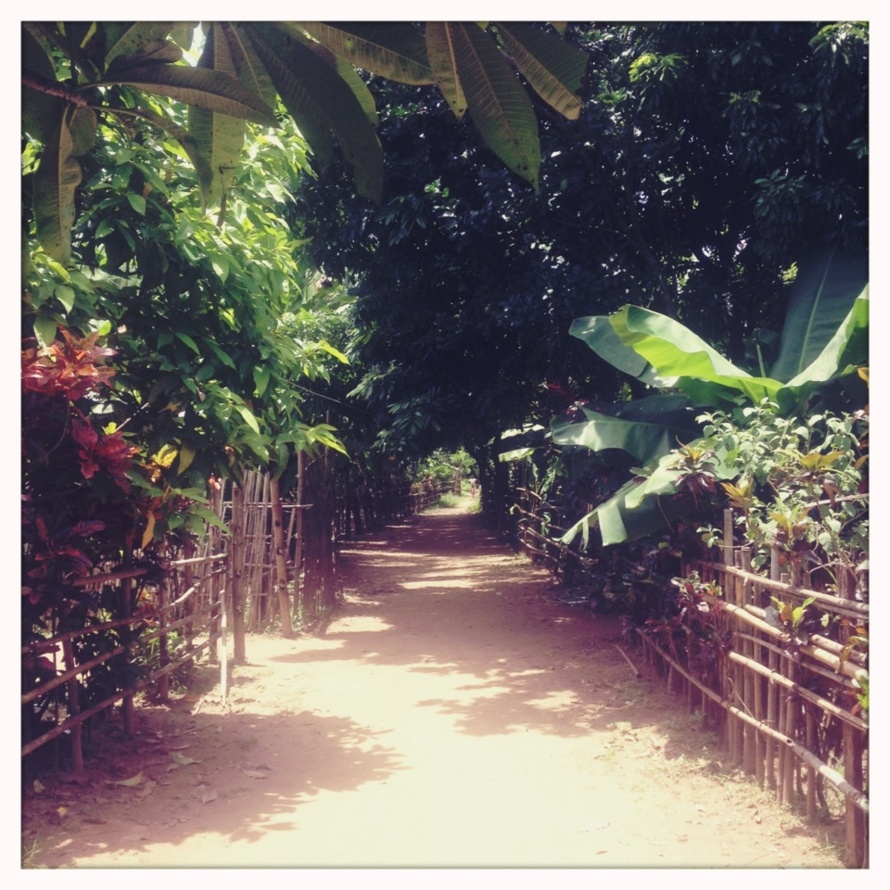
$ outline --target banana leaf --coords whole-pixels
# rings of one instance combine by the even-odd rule
[[[613,414],[606,414],[583,408],[586,420],[582,422],[555,420],[551,423],[552,440],[559,445],[583,446],[595,451],[607,449],[619,449],[629,454],[642,464],[665,454],[680,441],[687,441],[698,436],[699,431],[689,408],[689,401],[684,395],[662,394],[615,406]]]

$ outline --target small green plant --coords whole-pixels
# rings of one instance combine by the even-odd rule
[[[796,606],[771,596],[772,605],[768,606],[765,611],[765,619],[772,626],[782,631],[785,635],[787,645],[795,649],[808,643],[811,634],[824,627],[828,616],[817,617],[809,612],[809,608],[814,601],[814,597],[808,597],[800,604]]]
[[[160,637],[154,637],[143,644],[141,657],[137,660],[148,675],[161,667]],[[171,689],[187,689],[193,679],[195,666],[194,661],[190,659],[179,666],[169,674]],[[168,661],[179,659],[186,650],[188,641],[175,630],[171,630],[167,635],[167,651]]]

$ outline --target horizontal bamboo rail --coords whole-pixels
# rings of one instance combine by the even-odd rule
[[[788,736],[765,723],[753,717],[745,711],[735,706],[697,679],[656,643],[652,640],[643,636],[644,645],[652,647],[663,661],[706,696],[736,718],[791,749],[799,758],[819,773],[858,808],[867,814],[869,807],[868,797],[820,760],[807,749]]]
[[[731,565],[709,561],[701,561],[699,565],[734,577],[757,586],[765,590],[781,593],[793,598],[801,600],[812,597],[815,602],[830,608],[834,611],[853,614],[857,617],[867,617],[869,612],[868,604],[816,591],[804,590],[786,582],[768,578]]]

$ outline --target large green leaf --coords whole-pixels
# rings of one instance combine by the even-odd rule
[[[31,134],[45,145],[51,138],[62,113],[62,99],[23,85],[22,92],[22,122],[24,131]],[[24,77],[46,82],[53,83],[56,79],[54,68],[43,47],[28,28],[22,27],[22,68]]]
[[[97,86],[107,86],[113,84],[125,85],[148,92],[167,96],[195,107],[208,111],[248,120],[275,128],[277,122],[271,109],[257,94],[247,89],[231,76],[218,71],[181,65],[161,64],[144,66],[116,71],[113,79],[100,82]]]
[[[506,23],[498,22],[496,28],[504,42],[505,49],[533,88],[545,102],[567,118],[575,120],[579,117],[582,102],[577,94],[586,70],[588,56],[585,52],[530,24],[517,22]]]
[[[33,193],[35,223],[38,241],[49,256],[65,265],[71,257],[70,235],[75,216],[74,193],[82,178],[82,168],[77,158],[89,150],[95,137],[97,122],[95,114],[90,108],[74,108],[70,106],[64,108],[58,118],[55,131],[48,137],[35,178]]]
[[[634,401],[616,407],[615,414],[609,415],[583,408],[587,420],[583,422],[554,421],[551,425],[552,437],[555,444],[583,446],[595,451],[607,449],[619,449],[633,456],[642,465],[667,453],[680,440],[687,441],[698,436],[699,432],[692,416],[685,396],[673,394],[662,394]]]
[[[570,334],[582,340],[605,361],[627,374],[649,385],[665,388],[675,385],[676,378],[664,379],[658,376],[652,367],[636,350],[622,342],[612,325],[609,316],[586,316],[574,320],[570,328]]]
[[[378,122],[376,103],[373,96],[352,62],[338,55],[327,46],[313,40],[309,39],[307,34],[306,46],[310,49],[331,68],[335,70],[342,80],[349,86],[364,111],[367,118],[372,127],[376,129]]]
[[[619,489],[613,496],[576,522],[559,540],[568,545],[580,534],[583,548],[588,547],[590,528],[599,527],[603,546],[609,546],[660,532],[673,519],[677,518],[680,511],[672,497],[673,487],[669,480],[660,492],[650,491],[638,506],[630,507],[629,502],[649,480],[642,482],[632,478]]]
[[[425,32],[425,38],[427,53],[433,76],[440,90],[457,118],[462,119],[467,109],[467,101],[458,74],[456,52],[451,27],[445,22],[427,22]]]
[[[209,206],[219,206],[224,192],[231,183],[237,170],[247,126],[245,119],[192,107],[189,110],[189,131],[200,154],[207,162],[200,168],[207,173],[199,177],[205,204]],[[203,52],[199,62],[200,67],[220,72],[235,79],[237,74],[229,45],[222,27],[219,23],[212,23],[208,28]]]
[[[537,189],[540,164],[540,150],[537,119],[529,96],[506,59],[489,35],[474,23],[448,23],[448,28],[452,36],[458,73],[470,115],[484,141],[508,167],[528,181]]]
[[[352,169],[357,191],[379,203],[382,192],[383,160],[380,142],[359,101],[346,82],[332,68],[301,42],[298,36],[289,33],[281,27],[257,23],[245,27],[258,54],[278,90],[283,102],[312,148],[324,160],[329,151],[330,133],[335,137]]]
[[[100,25],[103,30],[105,41],[105,66],[132,67],[145,63],[174,62],[182,57],[182,48],[167,39],[173,26],[173,22],[107,22]]]
[[[333,23],[301,22],[300,26],[309,34],[336,54],[358,68],[399,82],[416,85],[430,84],[435,81],[428,60],[423,36],[416,26],[407,22],[339,22]]]
[[[235,23],[225,22],[219,25],[227,42],[237,78],[245,88],[261,97],[271,109],[276,106],[277,92],[250,39],[242,27]]]
[[[853,304],[846,317],[817,357],[800,373],[779,390],[778,399],[781,409],[787,410],[802,403],[805,398],[820,385],[844,374],[853,373],[857,366],[867,363],[869,352],[868,334],[869,326],[869,310],[868,287],[866,286]]]
[[[842,252],[834,249],[801,262],[799,274],[793,285],[780,343],[780,352],[770,370],[770,376],[785,383],[802,374],[820,355],[846,319],[854,303],[861,295],[868,281],[868,256],[861,252]]]
[[[701,404],[719,404],[733,393],[740,393],[756,403],[765,398],[774,398],[781,385],[778,381],[769,378],[753,377],[743,370],[738,368],[692,331],[668,316],[635,306],[627,305],[609,318],[613,328],[623,344],[630,347],[646,360],[662,378],[675,378],[677,386]]]

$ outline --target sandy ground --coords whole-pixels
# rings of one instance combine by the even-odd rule
[[[553,601],[550,576],[513,554],[474,517],[459,509],[437,509],[412,522],[344,546],[341,563],[345,600],[322,633],[287,640],[268,635],[247,638],[248,664],[234,667],[227,704],[218,689],[139,710],[139,734],[130,740],[105,731],[84,774],[49,774],[25,790],[22,816],[23,865],[38,868],[368,868],[372,867],[629,868],[840,868],[838,823],[806,824],[725,765],[719,747],[654,675],[637,678],[616,647],[622,643],[617,621]],[[203,668],[206,683],[217,669]]]

